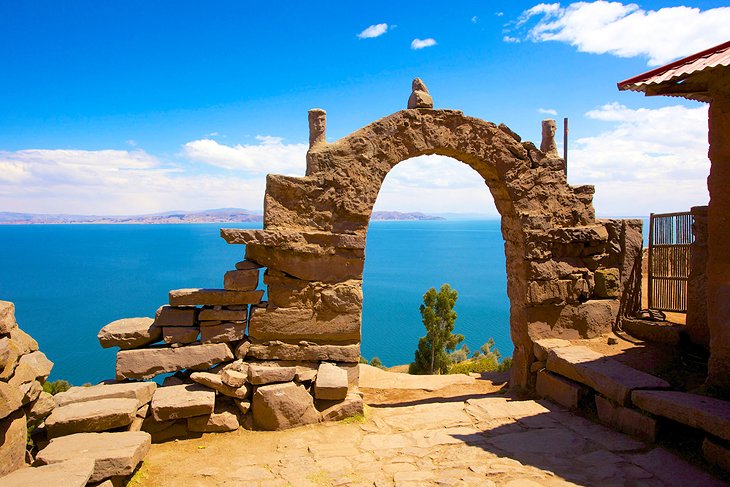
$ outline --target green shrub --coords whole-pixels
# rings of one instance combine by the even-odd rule
[[[64,380],[57,380],[51,382],[47,381],[43,383],[43,391],[44,391],[52,395],[55,395],[59,393],[64,392],[71,388],[72,386],[68,381]]]
[[[373,357],[368,364],[374,367],[381,368],[381,369],[384,368],[384,367],[381,360],[377,357]]]

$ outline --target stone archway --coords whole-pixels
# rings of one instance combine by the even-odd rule
[[[267,175],[263,230],[221,230],[222,236],[230,243],[246,244],[246,259],[267,267],[268,303],[252,313],[248,326],[254,358],[285,361],[333,361],[348,369],[354,383],[361,333],[362,275],[366,234],[372,209],[385,176],[397,163],[419,155],[436,154],[448,156],[469,165],[483,177],[501,216],[506,259],[510,305],[510,334],[515,347],[511,387],[531,388],[534,383],[531,368],[534,359],[533,340],[546,337],[591,337],[610,330],[619,312],[621,291],[629,286],[641,248],[641,223],[634,220],[595,220],[592,202],[593,186],[568,186],[563,160],[545,143],[542,151],[530,142],[524,142],[507,127],[468,116],[457,110],[434,110],[425,86],[416,79],[408,108],[387,116],[331,144],[325,140],[325,111],[310,110],[310,146],[305,177]]]

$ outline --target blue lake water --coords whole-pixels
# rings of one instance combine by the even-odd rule
[[[222,275],[243,257],[243,247],[226,244],[219,236],[220,227],[259,228],[260,224],[178,224],[174,225],[34,225],[0,226],[0,299],[16,302],[16,318],[23,329],[39,341],[42,350],[55,364],[51,379],[65,378],[76,385],[114,377],[115,349],[102,349],[96,338],[97,331],[108,322],[124,317],[153,316],[157,307],[165,303],[169,289],[192,287],[222,287]],[[371,222],[368,236],[364,277],[363,341],[362,353],[367,359],[377,355],[387,366],[411,362],[418,338],[424,334],[419,312],[422,296],[427,289],[447,282],[458,291],[456,331],[466,336],[466,343],[474,351],[492,336],[505,356],[512,354],[503,244],[498,220],[478,221],[435,221]]]

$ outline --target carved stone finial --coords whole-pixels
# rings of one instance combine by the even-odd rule
[[[543,152],[549,157],[554,157],[558,158],[560,157],[555,140],[556,129],[557,129],[556,121],[551,119],[542,120],[542,139],[540,149]]]
[[[309,133],[309,148],[322,143],[326,143],[326,111],[322,109],[316,108],[308,111]]]
[[[412,92],[409,98],[407,107],[408,109],[421,108],[433,109],[433,100],[424,82],[419,78],[415,78],[412,83]]]

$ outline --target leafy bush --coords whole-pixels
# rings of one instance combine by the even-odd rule
[[[373,357],[368,364],[374,367],[381,368],[381,369],[384,368],[384,367],[381,360],[377,357]]]
[[[55,395],[59,393],[64,392],[71,388],[72,386],[68,381],[64,380],[57,380],[51,382],[47,381],[43,383],[43,391],[44,391],[52,395]]]

